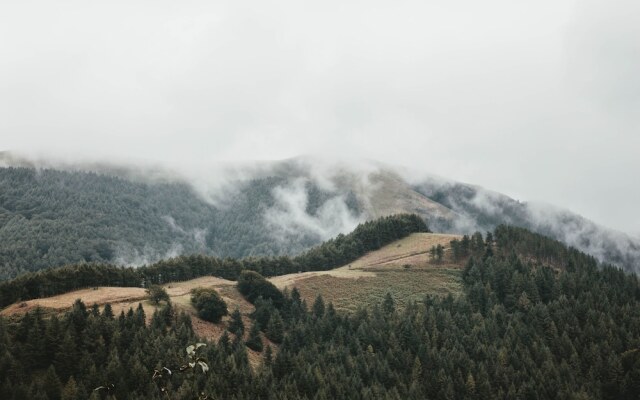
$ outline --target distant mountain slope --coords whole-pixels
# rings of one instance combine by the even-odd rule
[[[491,230],[503,222],[523,227],[549,236],[631,271],[640,272],[640,242],[624,234],[604,228],[576,214],[556,208],[520,202],[498,193],[475,186],[433,177],[409,180],[393,168],[374,163],[360,164],[331,163],[300,158],[245,167],[228,174],[214,170],[211,175],[230,177],[224,185],[211,185],[201,176],[193,180],[169,171],[104,164],[61,166],[49,163],[43,170],[38,164],[4,154],[0,158],[0,188],[0,279],[10,278],[24,272],[81,261],[106,261],[124,264],[140,265],[178,254],[202,253],[226,257],[295,254],[338,234],[351,231],[359,222],[397,213],[416,213],[425,218],[434,232],[468,233]]]
[[[0,168],[0,254],[1,278],[11,277],[28,270],[34,270],[81,261],[129,261],[144,263],[150,258],[185,252],[197,252],[205,249],[206,221],[213,219],[213,210],[196,196],[186,184],[159,184],[155,185],[131,182],[123,179],[98,174],[21,168]]]
[[[454,211],[454,218],[434,218],[430,220],[431,228],[436,231],[462,233],[493,230],[498,224],[508,224],[525,228],[550,237],[590,254],[602,261],[615,264],[629,271],[640,272],[640,241],[620,232],[599,225],[573,212],[550,205],[520,202],[498,193],[475,186],[453,182],[446,182],[434,179],[429,179],[414,187],[416,191]]]
[[[279,213],[285,215],[292,210],[276,208],[277,197],[271,191],[286,183],[282,177],[271,177],[239,183],[224,206],[215,206],[207,202],[185,182],[147,183],[94,173],[9,167],[0,169],[0,279],[10,278],[24,272],[85,261],[93,261],[140,265],[181,254],[199,253],[235,257],[297,253],[338,233],[329,228],[326,233],[308,229],[293,238],[287,234],[286,240],[276,240],[269,225],[283,220]],[[314,223],[314,215],[324,212],[321,207],[331,201],[331,195],[308,182],[302,182],[299,190],[307,194],[302,211]],[[343,229],[339,223],[329,220],[325,224],[332,224],[338,229]],[[271,209],[273,222],[264,216]],[[345,208],[343,212],[349,214],[352,210]]]
[[[415,213],[424,217],[433,231],[446,233],[467,234],[477,231],[490,231],[500,224],[508,224],[525,228],[546,235],[594,256],[601,261],[615,264],[629,271],[640,272],[640,241],[625,234],[599,225],[575,213],[555,206],[517,201],[505,195],[477,186],[429,176],[419,179],[412,177],[410,181],[392,167],[369,163],[366,168],[345,164],[319,168],[314,160],[310,161],[298,158],[279,163],[281,168],[285,165],[307,179],[313,181],[315,176],[322,174],[324,179],[332,181],[335,192],[352,193],[357,201],[365,219],[398,213]]]

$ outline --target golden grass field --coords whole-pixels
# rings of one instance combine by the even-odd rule
[[[451,240],[460,237],[455,235],[426,233],[416,233],[367,254],[354,262],[339,268],[327,271],[319,271],[285,275],[269,279],[281,289],[296,287],[310,306],[318,295],[322,295],[326,303],[331,302],[338,311],[355,311],[358,307],[381,302],[388,291],[400,307],[410,301],[420,301],[427,295],[437,295],[458,294],[461,289],[461,266],[450,262],[449,248]],[[429,248],[439,244],[445,247],[445,256],[443,261],[437,265],[430,259]]]
[[[311,306],[317,295],[322,295],[326,303],[332,302],[337,310],[351,312],[362,306],[381,302],[388,291],[400,307],[411,301],[419,301],[426,295],[437,295],[458,294],[461,289],[461,266],[449,262],[449,242],[458,236],[441,234],[417,233],[372,252],[349,264],[329,271],[318,271],[284,275],[268,279],[281,289],[297,287],[302,297]],[[47,298],[36,299],[14,304],[0,311],[0,315],[16,317],[39,306],[47,312],[60,312],[70,308],[76,299],[80,299],[89,307],[96,304],[102,307],[107,303],[111,304],[116,314],[142,304],[148,321],[157,307],[146,299],[145,288],[98,287],[94,289],[84,289]],[[248,333],[250,325],[249,316],[255,308],[244,299],[235,287],[235,282],[209,276],[182,282],[174,282],[163,285],[170,296],[175,308],[190,313],[195,333],[204,339],[217,340],[225,330],[230,317],[225,317],[220,324],[212,324],[198,318],[190,302],[190,290],[201,287],[215,288],[227,303],[230,314],[237,307],[241,312]],[[445,259],[438,264],[430,260],[429,249],[438,244],[445,246]],[[260,358],[256,352],[251,358]]]

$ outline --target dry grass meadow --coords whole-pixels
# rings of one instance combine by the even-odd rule
[[[449,259],[449,242],[458,236],[441,234],[417,233],[372,252],[349,264],[329,271],[319,271],[291,274],[270,278],[271,282],[281,289],[296,287],[310,306],[318,295],[322,295],[326,303],[332,302],[338,311],[354,312],[358,307],[381,302],[388,291],[400,307],[411,301],[419,301],[426,295],[437,295],[458,294],[461,289],[461,266],[451,263]],[[17,317],[38,307],[49,313],[63,311],[70,308],[77,299],[81,299],[87,306],[111,304],[116,314],[143,305],[148,321],[157,307],[146,299],[145,288],[98,287],[80,290],[52,297],[31,300],[11,305],[0,312],[4,316]],[[201,287],[215,288],[227,303],[230,313],[237,307],[242,314],[248,332],[250,325],[249,316],[255,308],[243,298],[235,287],[235,282],[213,277],[202,277],[184,282],[175,282],[164,285],[176,309],[184,311],[191,315],[194,330],[200,337],[216,341],[225,331],[229,318],[225,317],[221,323],[213,324],[199,319],[190,303],[190,289]],[[436,263],[429,257],[429,248],[439,244],[445,247],[445,256],[442,262]],[[260,357],[254,353],[253,358]]]
[[[446,234],[416,233],[386,246],[376,251],[371,252],[350,264],[330,271],[310,272],[288,275],[272,278],[272,282],[282,289],[296,287],[310,306],[317,296],[321,295],[327,303],[332,302],[337,310],[350,312],[355,311],[358,307],[381,302],[388,291],[400,307],[411,301],[420,301],[426,295],[437,295],[458,294],[461,289],[461,265],[450,262],[450,241],[460,236]],[[445,247],[445,256],[441,263],[434,262],[429,255],[430,248],[439,244]]]

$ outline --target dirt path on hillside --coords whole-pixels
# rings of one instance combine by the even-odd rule
[[[313,271],[289,274],[269,278],[270,282],[280,289],[284,289],[286,287],[290,287],[300,280],[304,280],[313,277],[327,275],[340,278],[344,278],[357,279],[363,277],[376,277],[375,273],[364,271],[361,269],[353,269],[348,266],[344,266],[336,269],[324,271]]]

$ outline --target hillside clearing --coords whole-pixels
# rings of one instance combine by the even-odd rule
[[[95,304],[102,305],[108,302],[112,304],[127,303],[146,300],[147,295],[144,288],[120,287],[98,287],[94,288],[83,289],[67,293],[46,298],[35,299],[23,302],[13,304],[1,311],[0,315],[6,316],[16,314],[23,314],[38,307],[55,310],[63,310],[71,308],[76,299],[80,299],[88,306]]]
[[[420,301],[427,295],[458,295],[461,291],[461,265],[450,262],[450,241],[461,237],[457,235],[426,233],[416,233],[371,252],[349,264],[339,268],[327,271],[317,271],[285,275],[269,279],[280,289],[296,287],[307,304],[311,305],[318,295],[322,295],[326,303],[332,302],[337,310],[350,312],[355,311],[358,307],[381,302],[387,292],[391,293],[400,308],[411,301]],[[439,264],[430,259],[429,250],[438,244],[445,248],[445,257]]]
[[[429,233],[416,233],[367,254],[354,262],[332,270],[297,273],[268,278],[280,289],[297,287],[302,297],[310,306],[318,295],[322,295],[327,303],[332,302],[338,311],[354,312],[358,307],[381,302],[387,292],[391,293],[398,306],[402,307],[411,301],[419,301],[426,295],[457,295],[461,290],[461,266],[450,262],[449,242],[460,236]],[[0,315],[17,317],[38,307],[51,312],[61,312],[72,307],[76,299],[80,299],[89,307],[95,304],[103,308],[106,303],[110,303],[116,315],[142,304],[148,321],[158,307],[147,300],[147,294],[144,288],[124,287],[99,287],[79,290],[47,298],[36,299],[14,304],[1,311]],[[176,310],[188,313],[191,317],[194,330],[200,338],[216,341],[224,332],[230,318],[225,316],[219,324],[213,324],[198,318],[190,300],[192,288],[215,288],[227,303],[230,314],[236,307],[241,311],[246,328],[252,324],[249,316],[254,310],[254,306],[245,300],[235,287],[236,282],[211,276],[207,276],[181,282],[173,282],[163,285],[169,295]],[[445,257],[439,264],[430,259],[429,249],[439,244],[445,247]],[[257,352],[251,359],[259,359]]]

